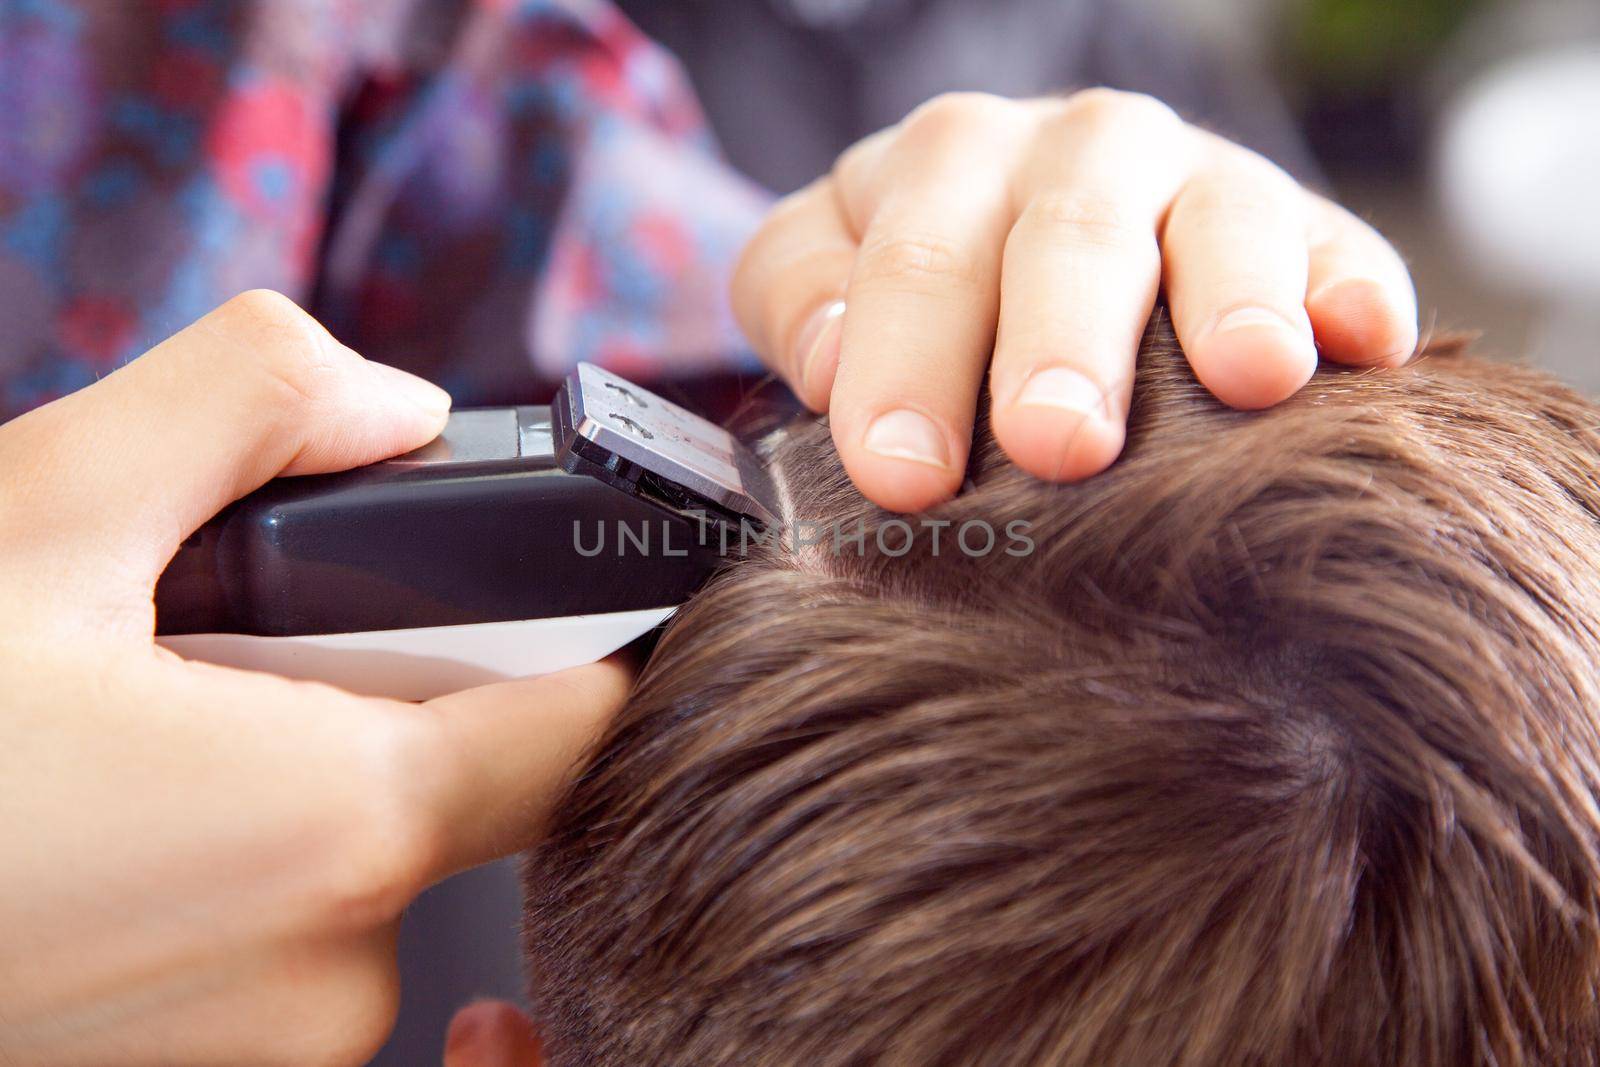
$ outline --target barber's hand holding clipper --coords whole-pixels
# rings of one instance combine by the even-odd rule
[[[954,494],[963,478],[980,386],[987,374],[993,431],[1010,458],[1040,478],[1071,481],[1104,470],[1122,450],[1137,345],[1159,289],[1164,286],[1177,335],[1200,381],[1225,403],[1242,408],[1266,407],[1289,397],[1310,377],[1318,357],[1362,365],[1399,365],[1411,355],[1417,340],[1416,298],[1403,260],[1378,234],[1348,211],[1304,189],[1261,156],[1181,121],[1170,108],[1148,97],[1097,88],[1061,98],[1016,101],[974,93],[939,97],[844,153],[831,173],[782,202],[747,249],[734,284],[735,309],[753,345],[811,408],[828,413],[841,458],[860,490],[883,507],[914,511]]]
[[[277,475],[336,471],[421,446],[444,426],[450,399],[431,385],[346,350],[286,298],[256,292],[238,298],[89,389],[0,426],[0,930],[0,1060],[33,1064],[249,1064],[362,1063],[387,1034],[397,1002],[394,938],[400,909],[433,880],[530,843],[575,761],[622,702],[630,676],[615,662],[469,691],[417,706],[356,696],[324,686],[183,661],[153,645],[152,586],[181,539],[227,503]]]

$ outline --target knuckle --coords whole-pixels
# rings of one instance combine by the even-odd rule
[[[817,206],[816,190],[811,186],[788,194],[773,204],[758,227],[744,245],[735,269],[735,276],[764,264],[775,255],[794,242],[797,234],[808,231],[808,220],[814,216]]]
[[[1187,211],[1204,218],[1220,220],[1225,224],[1233,225],[1245,220],[1259,220],[1289,232],[1307,222],[1298,204],[1292,179],[1270,169],[1252,167],[1245,170],[1217,175],[1214,179],[1194,182],[1181,195]]]
[[[280,292],[263,287],[239,293],[224,303],[219,310],[232,320],[244,326],[267,330],[281,329],[298,330],[303,322],[310,322],[310,316],[291,299]]]
[[[859,140],[839,154],[830,172],[830,178],[841,187],[847,189],[857,185],[865,177],[869,159],[873,157],[880,145],[887,139],[892,139],[896,131],[891,127]]]
[[[1068,109],[1083,118],[1107,117],[1114,113],[1121,106],[1124,92],[1102,86],[1096,86],[1074,92],[1067,97]]]
[[[313,403],[326,393],[341,365],[356,358],[335,344],[321,325],[288,297],[271,289],[256,289],[234,296],[219,311],[222,325],[233,342],[227,349],[265,377],[268,389],[279,401],[291,404]]]
[[[1265,201],[1271,207],[1283,208],[1291,204],[1309,216],[1310,199],[1294,177],[1274,162],[1245,147],[1228,143],[1222,143],[1214,148],[1207,162],[1191,185],[1193,191],[1212,196],[1222,203],[1249,204]]]
[[[289,406],[311,406],[328,393],[334,366],[314,349],[306,346],[275,346],[264,350],[256,359],[256,365],[265,377],[269,392],[273,394],[276,402]]]
[[[1040,227],[1054,234],[1056,240],[1098,248],[1111,248],[1149,245],[1154,248],[1155,236],[1152,227],[1134,218],[1125,207],[1109,197],[1078,189],[1063,188],[1041,192],[1025,206],[1022,222],[1028,225]]]
[[[1007,98],[980,92],[949,92],[933,97],[912,111],[902,125],[906,138],[939,142],[964,135],[975,128],[987,128],[1001,121],[1016,104]]]
[[[365,742],[350,762],[351,781],[358,783],[359,801],[335,835],[332,872],[322,890],[321,911],[331,927],[349,931],[366,931],[395,920],[423,886],[439,854],[440,842],[413,802],[426,764],[420,729],[404,729],[376,732],[387,737]]]
[[[860,267],[866,276],[916,288],[968,285],[977,283],[978,270],[972,256],[950,237],[936,233],[899,233],[873,239],[864,244],[860,252]]]
[[[1183,125],[1181,118],[1165,103],[1150,95],[1096,86],[1073,94],[1067,99],[1067,114],[1073,119],[1092,127],[1114,125],[1121,127],[1132,125],[1153,130],[1172,129]]]
[[[800,221],[814,210],[819,198],[826,194],[825,180],[818,180],[785,195],[773,204],[762,227],[762,232],[779,231],[796,222]]]
[[[415,846],[400,840],[393,827],[385,827],[382,820],[371,819],[361,822],[362,832],[344,835],[345,845],[321,888],[317,912],[327,928],[348,932],[371,930],[397,918],[420,888],[420,878],[408,855]]]

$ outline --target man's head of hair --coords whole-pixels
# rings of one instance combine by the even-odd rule
[[[867,533],[861,542],[768,545],[722,574],[679,615],[528,868],[528,941],[534,1002],[555,1064],[840,1064],[1269,1065],[1600,1063],[1596,1000],[1600,960],[1600,671],[1600,409],[1530,370],[1436,353],[1399,372],[1323,369],[1293,401],[1261,414],[1225,410],[1194,381],[1159,317],[1145,340],[1125,454],[1109,472],[1076,486],[1042,484],[1011,467],[981,426],[968,488],[925,518],[949,521],[939,546],[914,516],[914,538],[874,536],[891,519],[853,492],[821,424],[801,425],[776,448],[790,520]],[[992,552],[969,555],[953,536],[975,520],[1000,532]],[[1020,520],[1032,551],[1004,532]]]

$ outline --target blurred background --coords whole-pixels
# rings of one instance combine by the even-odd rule
[[[1425,326],[1481,330],[1480,350],[1499,356],[1526,357],[1595,392],[1600,385],[1600,211],[1600,5],[1588,0],[1408,0],[1152,0],[1152,12],[1161,9],[1237,67],[1266,70],[1281,94],[1329,190],[1385,233],[1407,257],[1418,285]]]
[[[729,159],[774,192],[788,192],[826,170],[839,150],[939,92],[965,88],[1024,96],[1098,84],[1153,93],[1193,120],[1265,153],[1309,185],[1330,193],[1383,231],[1408,259],[1418,285],[1424,330],[1475,329],[1482,353],[1544,364],[1585,389],[1600,391],[1600,107],[1600,3],[1591,0],[679,0],[617,0],[626,15],[683,61]],[[509,863],[435,889],[412,910],[403,942],[408,981],[400,1027],[377,1064],[433,1063],[450,1009],[472,995],[517,995],[516,883]]]

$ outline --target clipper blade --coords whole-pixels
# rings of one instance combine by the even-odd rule
[[[551,405],[556,459],[568,473],[588,473],[623,491],[683,514],[699,514],[737,528],[744,521],[764,527],[778,523],[777,491],[759,458],[732,434],[701,417],[595,365],[580,362],[565,381]]]

